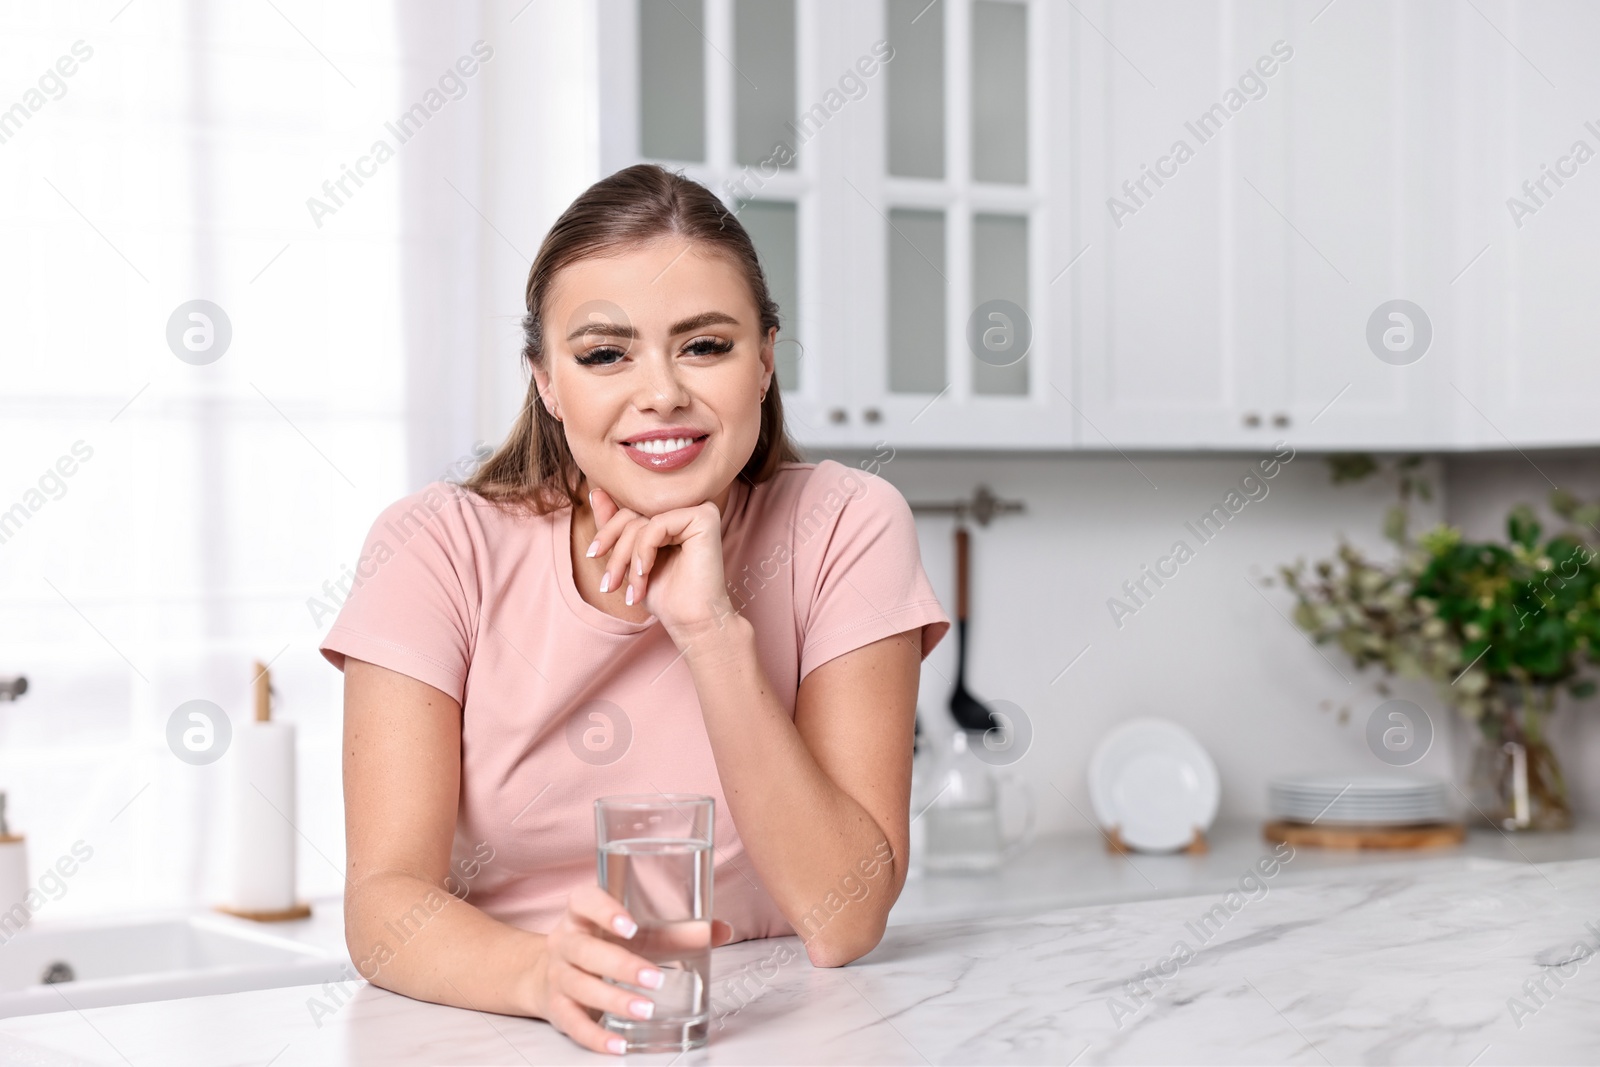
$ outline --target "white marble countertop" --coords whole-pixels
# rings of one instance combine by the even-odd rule
[[[891,914],[889,925],[1039,912],[1053,908],[1192,895],[1227,889],[1265,848],[1259,823],[1215,826],[1204,854],[1120,855],[1109,852],[1099,836],[1085,834],[1042,839],[996,874],[923,876],[913,872]],[[1286,884],[1320,881],[1354,871],[1378,873],[1456,869],[1480,859],[1538,863],[1600,857],[1600,826],[1585,826],[1566,833],[1509,835],[1490,829],[1473,829],[1461,847],[1419,851],[1360,851],[1305,849],[1282,874]]]
[[[1099,868],[1089,843],[1065,860],[1049,845],[1002,879],[920,879],[909,885],[906,906],[875,951],[846,969],[814,970],[794,938],[742,943],[715,950],[712,1043],[681,1063],[1600,1063],[1600,967],[1582,956],[1600,949],[1600,859],[1553,859],[1590,849],[1593,836],[1476,838],[1467,848],[1413,860],[1300,851],[1272,875],[1227,895],[1271,848],[1243,834],[1219,839],[1207,857],[1111,857]],[[0,1022],[0,1061],[9,1064],[267,1064],[604,1063],[539,1022],[423,1004],[366,985],[353,985],[347,998],[304,987],[24,1017]],[[1131,871],[1147,899],[1029,909],[1047,895],[1052,871],[1073,880],[1057,893],[1132,895],[1138,890],[1112,882]],[[940,922],[921,921],[962,901],[1010,913]],[[632,1060],[667,1064],[670,1056],[634,1056]]]

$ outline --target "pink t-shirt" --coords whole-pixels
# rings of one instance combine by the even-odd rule
[[[320,650],[341,671],[347,654],[420,680],[456,698],[463,708],[461,785],[451,875],[469,890],[468,900],[498,919],[540,933],[554,928],[572,888],[596,881],[594,799],[610,794],[668,792],[700,793],[716,798],[714,916],[732,924],[737,940],[793,933],[763,885],[728,811],[691,676],[677,648],[654,618],[637,624],[617,619],[584,601],[575,587],[570,556],[570,508],[537,518],[506,511],[457,486],[436,482],[384,509],[367,537],[353,588]],[[923,571],[912,513],[894,486],[861,470],[827,462],[788,465],[759,486],[736,481],[723,518],[724,561],[732,603],[753,624],[760,662],[791,717],[800,679],[830,659],[896,633],[920,628],[924,657],[950,627]]]

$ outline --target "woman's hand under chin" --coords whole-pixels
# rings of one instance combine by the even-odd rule
[[[628,588],[627,604],[643,603],[659,620],[680,649],[700,635],[720,627],[734,612],[727,593],[722,548],[721,514],[713,502],[666,511],[649,518],[617,505],[604,489],[594,489],[589,496],[598,532],[586,555],[607,558],[605,589]]]

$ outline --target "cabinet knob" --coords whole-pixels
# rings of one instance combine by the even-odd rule
[[[1258,413],[1252,412],[1244,415],[1242,420],[1245,427],[1250,428],[1256,428],[1260,426],[1262,422],[1261,416]]]
[[[881,422],[882,418],[882,414],[880,410],[875,408],[867,408],[863,413],[863,417],[864,421],[870,424],[875,424]]]
[[[1288,414],[1284,413],[1277,413],[1272,420],[1272,426],[1279,428],[1284,428],[1290,425],[1290,418]]]
[[[837,424],[841,424],[847,421],[848,416],[846,410],[842,408],[834,408],[829,411],[828,416],[830,422]]]

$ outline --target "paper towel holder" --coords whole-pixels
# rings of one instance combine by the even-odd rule
[[[227,915],[258,922],[279,922],[310,918],[311,910],[309,903],[298,901],[293,905],[284,909],[265,911],[241,909],[225,905],[216,905],[214,910]],[[265,723],[271,721],[271,697],[273,692],[268,665],[256,660],[254,666],[255,674],[252,682],[254,701],[254,722]]]

